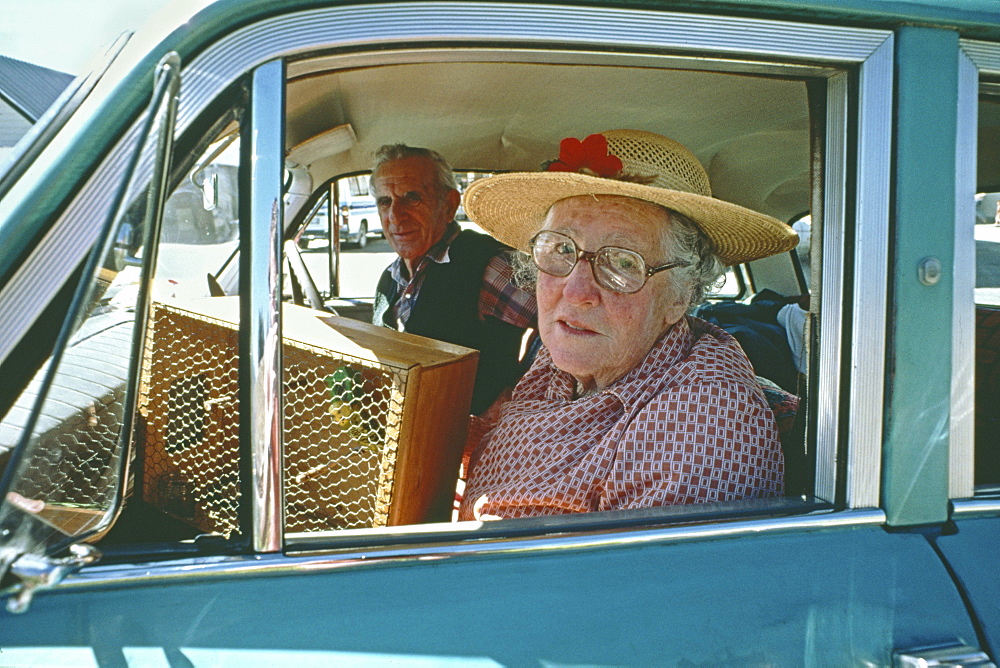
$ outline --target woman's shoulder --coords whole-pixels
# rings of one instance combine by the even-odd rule
[[[737,339],[722,328],[693,316],[687,316],[693,337],[691,352],[685,361],[704,372],[708,378],[722,378],[753,381],[756,385],[756,375],[750,362]]]
[[[662,340],[660,350],[654,348],[644,380],[647,384],[646,399],[651,401],[662,395],[675,396],[679,393],[700,394],[701,390],[693,391],[697,387],[715,386],[714,396],[751,397],[763,402],[764,398],[752,366],[736,339],[719,327],[692,316],[687,316],[685,326],[691,332],[685,352],[679,355],[669,350],[670,341]],[[662,382],[650,382],[657,378]]]

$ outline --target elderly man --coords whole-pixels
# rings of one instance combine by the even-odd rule
[[[622,130],[562,141],[560,156],[545,172],[505,174],[477,181],[466,192],[465,209],[474,221],[503,241],[528,251],[536,273],[539,331],[544,346],[499,413],[495,427],[475,446],[459,519],[504,518],[774,496],[783,491],[783,458],[774,417],[748,360],[735,339],[720,328],[686,314],[722,276],[724,266],[794,249],[796,233],[778,220],[712,197],[706,172],[696,158],[678,142],[650,132]]]
[[[384,234],[398,257],[383,273],[378,284],[373,316],[373,323],[476,349],[480,352],[472,402],[472,413],[481,413],[505,390],[511,388],[524,371],[519,360],[525,330],[535,326],[537,308],[533,293],[514,286],[511,281],[510,248],[485,235],[461,228],[453,219],[460,201],[451,166],[435,151],[398,144],[382,146],[376,153],[371,180],[371,191],[376,200]]]

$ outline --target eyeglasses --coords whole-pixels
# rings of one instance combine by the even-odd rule
[[[554,276],[561,277],[568,276],[581,258],[589,262],[596,283],[603,288],[617,293],[630,294],[639,291],[650,277],[659,272],[678,267],[688,266],[690,262],[676,261],[650,268],[639,253],[630,250],[606,245],[595,252],[581,250],[572,238],[565,234],[553,231],[541,231],[530,240],[531,254],[534,263],[541,272]]]

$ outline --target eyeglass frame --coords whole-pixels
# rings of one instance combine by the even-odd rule
[[[530,254],[532,262],[539,271],[548,275],[563,278],[570,275],[581,259],[586,260],[590,266],[592,275],[598,286],[605,289],[618,294],[634,294],[640,291],[645,285],[650,277],[660,272],[675,268],[690,266],[693,263],[682,260],[677,260],[653,267],[649,267],[644,257],[639,253],[631,249],[614,246],[602,246],[596,251],[586,251],[570,236],[564,233],[553,230],[540,230],[529,240]],[[624,292],[604,285],[596,270],[593,260],[597,255],[606,250],[624,251],[633,254],[638,257],[646,269],[642,284],[632,292]],[[576,255],[573,263],[565,274],[555,274],[541,268],[535,256],[535,241],[543,234],[554,234],[567,239],[572,243],[576,251]]]

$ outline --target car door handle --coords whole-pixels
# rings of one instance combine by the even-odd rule
[[[933,668],[942,667],[997,668],[995,664],[986,652],[960,642],[949,644],[942,644],[923,646],[906,650],[895,650],[894,655],[894,665],[898,668]]]

